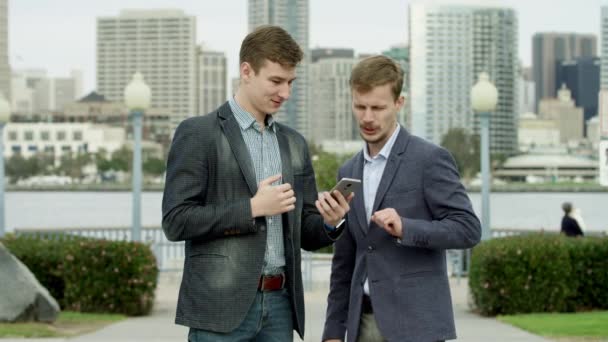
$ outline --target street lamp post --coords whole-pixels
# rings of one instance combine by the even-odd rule
[[[134,136],[132,175],[132,193],[133,197],[132,204],[132,216],[131,241],[141,241],[141,200],[142,178],[142,163],[141,150],[142,128],[142,123],[144,112],[149,106],[150,102],[151,94],[150,88],[146,84],[141,73],[135,73],[131,81],[124,90],[124,97],[127,108],[128,107],[133,124]]]
[[[8,122],[10,114],[10,106],[8,102],[4,97],[3,93],[0,91],[0,238],[4,236],[5,232],[5,192],[4,188],[5,182],[4,157],[3,134],[5,124]]]
[[[491,238],[490,223],[490,159],[489,146],[490,144],[489,135],[490,113],[495,110],[498,98],[498,92],[495,86],[489,80],[489,75],[483,71],[479,76],[477,83],[473,87],[471,93],[471,101],[473,110],[478,113],[480,119],[481,133],[481,165],[482,187],[482,216],[481,220],[482,228],[482,240],[486,240]]]

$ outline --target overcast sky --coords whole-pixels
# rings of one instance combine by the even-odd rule
[[[9,54],[12,68],[39,68],[48,70],[51,76],[68,76],[70,69],[77,68],[84,70],[85,93],[95,88],[95,60],[96,18],[100,16],[116,16],[123,9],[177,8],[197,17],[197,40],[211,49],[226,52],[228,59],[229,77],[235,77],[238,70],[238,48],[247,31],[247,0],[51,0],[9,0]],[[408,0],[310,0],[310,47],[335,47],[354,48],[356,53],[378,53],[394,45],[407,43]],[[546,31],[593,33],[599,37],[600,27],[600,5],[608,5],[608,0],[466,0],[468,1],[500,3],[515,9],[519,17],[519,55],[525,66],[531,63],[531,37],[535,32]]]

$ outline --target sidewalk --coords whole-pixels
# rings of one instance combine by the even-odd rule
[[[467,278],[462,278],[459,282],[453,278],[450,281],[458,339],[455,341],[472,342],[486,342],[490,341],[505,342],[536,342],[551,341],[544,338],[537,336],[503,323],[491,318],[484,318],[468,311],[467,298],[468,289]],[[306,331],[305,342],[320,342],[325,317],[326,301],[327,292],[329,288],[328,284],[318,283],[315,286],[314,291],[306,293]],[[298,337],[293,341],[301,341]]]
[[[187,328],[173,324],[179,283],[181,278],[179,274],[163,274],[160,279],[154,312],[150,316],[138,318],[131,318],[109,326],[96,332],[71,339],[0,339],[0,342],[147,342],[187,342]],[[459,283],[456,279],[451,279],[451,287],[453,298],[458,338],[458,341],[473,342],[499,341],[510,342],[540,342],[549,340],[528,333],[490,318],[484,318],[468,312],[467,305],[467,278],[462,278]],[[328,287],[327,283],[316,282],[313,290],[305,293],[306,307],[306,331],[305,342],[320,342],[324,322]],[[301,341],[296,335],[294,341]]]

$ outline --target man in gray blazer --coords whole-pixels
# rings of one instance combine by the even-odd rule
[[[184,240],[186,255],[175,323],[190,327],[188,341],[292,341],[294,328],[302,337],[304,330],[304,304],[301,271],[301,249],[314,250],[331,244],[342,232],[335,227],[349,209],[348,200],[339,194],[317,193],[311,161],[305,140],[296,131],[274,121],[272,116],[289,97],[296,67],[302,56],[301,49],[289,34],[279,27],[265,26],[255,30],[244,39],[240,53],[240,85],[236,95],[218,109],[207,115],[184,120],[176,130],[168,158],[166,182],[162,205],[164,233],[170,241]]]
[[[410,134],[397,123],[397,114],[405,103],[401,93],[403,73],[398,64],[385,56],[374,56],[363,60],[353,69],[350,82],[353,96],[353,111],[360,128],[360,135],[366,143],[364,149],[341,167],[339,177],[362,179],[362,191],[356,194],[346,217],[346,227],[343,235],[336,243],[332,266],[331,283],[323,341],[343,341],[346,335],[349,341],[406,341],[424,342],[456,338],[449,284],[447,275],[445,250],[471,248],[480,241],[480,224],[462,185],[452,156],[444,149]]]

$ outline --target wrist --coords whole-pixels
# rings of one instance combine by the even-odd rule
[[[252,218],[257,218],[255,217],[261,216],[258,208],[257,203],[255,200],[255,198],[251,198],[250,202],[251,208],[251,212]]]
[[[326,225],[334,228],[338,228],[345,222],[345,218],[342,218],[336,221],[328,222],[324,222]]]

